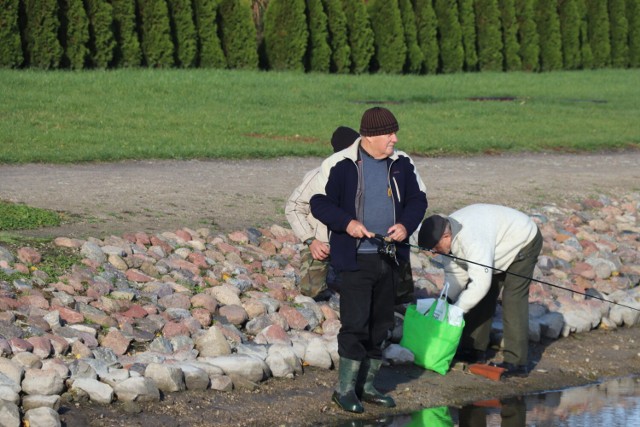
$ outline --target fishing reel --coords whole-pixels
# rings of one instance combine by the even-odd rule
[[[381,242],[378,248],[378,254],[384,255],[388,257],[392,260],[399,266],[396,255],[397,249],[395,243],[390,239],[381,235],[376,234],[376,238]]]

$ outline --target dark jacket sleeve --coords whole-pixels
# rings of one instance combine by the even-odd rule
[[[355,215],[346,211],[340,207],[340,201],[344,199],[344,182],[342,176],[344,172],[340,166],[336,164],[330,171],[329,175],[326,179],[324,187],[324,193],[316,193],[310,200],[310,206],[313,216],[326,225],[332,232],[342,232],[346,231],[347,226],[352,219],[355,219]]]

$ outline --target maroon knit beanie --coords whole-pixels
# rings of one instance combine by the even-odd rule
[[[373,108],[366,110],[362,116],[360,128],[360,135],[365,136],[374,136],[390,134],[397,132],[399,129],[398,123],[395,117],[388,109],[381,107],[373,107]]]

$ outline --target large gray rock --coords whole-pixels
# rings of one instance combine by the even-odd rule
[[[199,352],[200,356],[205,357],[209,357],[222,356],[231,354],[231,348],[227,340],[224,335],[216,326],[212,326],[204,333],[197,336],[194,341],[195,343],[195,347]]]
[[[9,386],[4,385],[0,385],[0,400],[2,400],[13,403],[18,404],[20,403],[20,399],[19,390],[18,392],[13,388]]]
[[[25,371],[25,376],[21,384],[23,392],[27,394],[52,395],[59,395],[64,389],[64,383],[56,371],[44,371],[36,369],[29,369]]]
[[[564,319],[561,313],[551,312],[546,314],[539,319],[542,335],[547,338],[553,339],[557,339],[563,331],[564,325]]]
[[[25,423],[30,427],[60,427],[61,423],[58,412],[48,407],[41,407],[26,411],[24,418]]]
[[[43,407],[47,407],[57,411],[60,405],[60,396],[56,395],[27,395],[23,397],[21,404],[23,411],[29,411],[27,410]]]
[[[302,367],[300,361],[297,357],[292,347],[281,344],[276,344],[269,346],[268,355],[265,361],[269,367],[273,376],[276,377],[280,377],[293,378],[296,373],[302,373]]]
[[[114,395],[113,388],[109,385],[94,379],[88,378],[78,378],[73,383],[71,389],[72,391],[76,390],[80,390],[88,394],[92,401],[102,404],[109,404],[113,401]]]
[[[206,390],[209,388],[210,380],[208,373],[205,370],[195,366],[190,363],[180,363],[179,367],[182,371],[184,375],[184,380],[187,390]]]
[[[325,341],[320,338],[314,338],[309,341],[305,351],[304,360],[306,364],[326,369],[330,369],[333,363],[330,352],[328,350]]]
[[[25,372],[23,367],[15,363],[9,359],[0,358],[0,385],[6,386],[7,385],[13,388],[16,387],[15,391],[18,392],[21,390],[20,385]]]
[[[186,388],[183,371],[178,367],[165,364],[152,363],[147,366],[144,374],[146,378],[152,379],[160,391],[171,392],[184,391]]]
[[[265,377],[265,368],[268,369],[268,366],[262,361],[252,356],[233,354],[235,355],[223,356],[209,359],[210,363],[222,369],[226,375],[233,377],[234,376],[239,376],[256,383],[262,381]]]
[[[135,401],[140,402],[152,402],[160,400],[160,392],[154,381],[152,379],[143,377],[131,377],[115,385],[114,390],[118,400],[125,402],[131,402]]]
[[[0,426],[7,427],[21,427],[20,412],[18,406],[14,403],[0,400]]]

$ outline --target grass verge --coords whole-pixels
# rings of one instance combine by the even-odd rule
[[[19,230],[34,229],[42,227],[60,225],[62,221],[61,215],[53,211],[27,206],[28,205],[10,203],[0,200],[0,231],[13,230]]]
[[[358,128],[362,111],[374,105],[384,105],[393,111],[400,123],[398,148],[415,155],[434,156],[504,152],[559,150],[563,151],[610,150],[640,146],[640,70],[605,70],[540,73],[464,73],[432,76],[336,75],[218,70],[162,70],[133,69],[127,70],[74,72],[25,70],[0,70],[0,84],[3,88],[3,101],[0,105],[0,163],[117,161],[127,159],[264,158],[286,156],[324,156],[330,154],[329,138],[339,124]]]

